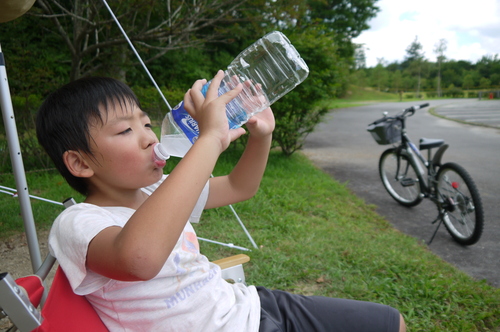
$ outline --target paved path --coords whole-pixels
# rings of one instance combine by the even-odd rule
[[[484,100],[480,101],[473,99],[475,100],[470,100],[464,103],[454,103],[440,106],[435,109],[435,112],[439,115],[449,119],[461,121],[472,124],[477,124],[484,125],[496,128],[500,128],[500,100]]]

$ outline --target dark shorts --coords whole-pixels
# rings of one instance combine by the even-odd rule
[[[263,287],[257,287],[261,303],[261,309],[260,332],[282,332],[286,331],[309,332],[319,331],[338,332],[398,332],[400,316],[398,310],[385,305],[369,302],[314,296],[305,296],[274,290],[270,290]]]

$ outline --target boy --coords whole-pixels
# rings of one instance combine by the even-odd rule
[[[86,296],[110,331],[395,331],[405,328],[403,321],[396,309],[372,303],[315,297],[308,297],[226,282],[220,277],[220,269],[200,254],[197,239],[190,222],[197,222],[203,209],[222,206],[248,199],[256,193],[265,170],[274,124],[273,112],[268,109],[250,119],[246,126],[250,135],[244,153],[230,174],[221,177],[209,178],[218,157],[232,141],[244,133],[245,129],[228,130],[224,106],[241,91],[241,85],[218,98],[217,89],[224,74],[220,70],[214,78],[205,98],[200,91],[206,80],[198,80],[184,97],[185,109],[199,122],[200,137],[168,177],[162,176],[164,163],[155,159],[152,148],[159,142],[152,130],[149,118],[141,109],[137,98],[127,86],[115,80],[106,78],[87,78],[70,83],[49,96],[40,109],[37,118],[37,134],[40,142],[70,185],[86,196],[85,202],[66,209],[55,221],[49,237],[50,249],[65,272],[75,293]]]

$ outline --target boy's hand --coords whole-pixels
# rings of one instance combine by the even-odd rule
[[[273,113],[270,107],[263,111],[256,114],[250,118],[246,124],[246,126],[251,136],[256,137],[264,137],[270,135],[274,131],[275,125],[275,121]]]
[[[209,136],[214,137],[221,142],[221,146],[223,150],[227,148],[230,142],[236,139],[246,132],[241,128],[229,130],[226,114],[226,104],[238,95],[242,88],[241,84],[237,85],[235,88],[218,97],[218,90],[221,81],[225,74],[221,69],[213,79],[207,92],[205,98],[201,92],[201,88],[208,81],[202,80],[196,81],[190,90],[186,94],[184,100],[184,105],[189,114],[198,122],[200,136]]]

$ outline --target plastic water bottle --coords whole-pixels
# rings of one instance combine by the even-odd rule
[[[235,129],[246,123],[251,116],[264,110],[303,81],[310,73],[307,65],[285,35],[281,32],[275,31],[266,35],[247,48],[234,59],[225,71],[225,75],[220,85],[218,92],[219,96],[232,89],[241,82],[244,88],[237,97],[227,104],[226,113],[230,129]],[[155,150],[159,158],[167,159],[169,155],[183,157],[197,138],[199,134],[198,123],[187,113],[182,102],[166,115],[163,121],[161,131],[161,144],[155,145]],[[203,86],[202,92],[205,96],[211,81]]]

